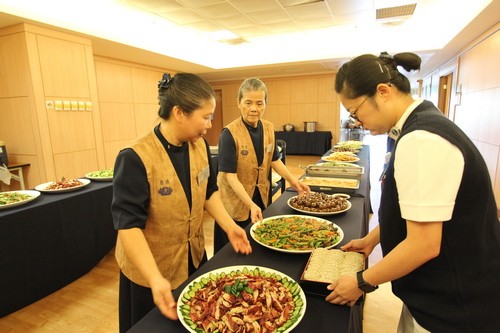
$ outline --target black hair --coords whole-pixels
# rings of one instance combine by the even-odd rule
[[[403,67],[406,71],[416,70],[420,69],[421,59],[419,56],[413,53],[401,53],[391,56],[386,52],[382,52],[378,57],[374,55],[368,54],[361,55],[342,65],[336,76],[335,83],[335,89],[337,93],[341,93],[352,99],[365,95],[371,97],[375,95],[378,84],[383,83],[394,85],[402,92],[409,94],[411,89],[410,83],[407,77],[400,73],[397,68],[399,66]]]
[[[267,88],[264,82],[257,78],[253,77],[254,78],[248,78],[244,80],[240,86],[238,93],[238,101],[240,102],[243,96],[243,92],[252,91],[264,91],[265,95],[265,101],[267,104],[267,94],[268,96]]]
[[[159,117],[165,119],[169,118],[174,106],[177,106],[188,114],[202,107],[203,103],[212,98],[215,98],[215,94],[213,89],[207,82],[197,75],[188,73],[179,73],[172,77],[166,72],[158,83],[158,97],[160,107],[158,113]]]

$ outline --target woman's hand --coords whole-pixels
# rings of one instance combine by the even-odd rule
[[[303,195],[308,194],[311,192],[310,187],[306,184],[298,180],[292,183],[291,182],[291,186],[298,192],[299,196]]]
[[[371,254],[373,250],[376,245],[368,241],[365,236],[365,238],[352,240],[343,246],[341,246],[341,250],[345,251],[354,252],[358,252],[363,253],[365,257],[367,257]]]
[[[163,277],[159,278],[150,283],[153,297],[153,301],[163,315],[172,320],[177,320],[178,318],[176,307],[176,302],[173,296],[170,282]]]
[[[357,300],[363,293],[358,287],[357,282],[357,278],[352,275],[345,275],[340,278],[335,282],[329,285],[327,289],[332,291],[326,298],[325,300],[333,304],[353,306]]]
[[[252,250],[251,246],[244,229],[235,224],[235,227],[229,230],[227,233],[228,238],[233,248],[236,253],[251,254]]]
[[[254,223],[261,221],[263,219],[262,212],[261,208],[257,205],[253,203],[250,208],[251,214],[251,222]]]

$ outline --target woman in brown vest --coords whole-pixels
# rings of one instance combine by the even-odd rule
[[[267,104],[267,89],[264,83],[256,78],[250,78],[243,81],[240,87],[237,101],[242,116],[232,122],[224,128],[219,139],[218,174],[218,183],[224,205],[231,216],[238,224],[244,228],[250,223],[262,220],[262,211],[267,207],[270,188],[269,174],[271,167],[301,194],[310,192],[309,187],[292,175],[280,159],[274,136],[274,128],[271,122],[262,119]],[[214,251],[217,251],[228,242],[227,235],[216,225],[214,235]]]
[[[227,234],[235,251],[247,254],[251,253],[251,247],[244,230],[233,221],[224,208],[218,192],[215,172],[212,168],[209,147],[203,136],[210,127],[215,107],[215,96],[213,90],[204,80],[193,74],[181,73],[172,78],[166,73],[159,84],[160,124],[152,131],[120,152],[115,162],[112,211],[114,224],[118,232],[116,258],[120,268],[120,299],[119,303],[120,331],[125,332],[156,306],[168,318],[177,320],[176,303],[171,291],[176,288],[206,260],[202,219],[205,208]]]

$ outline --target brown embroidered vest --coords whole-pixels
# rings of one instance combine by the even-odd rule
[[[242,184],[249,196],[252,197],[256,185],[260,192],[263,203],[267,206],[270,187],[269,174],[275,146],[274,129],[272,122],[261,120],[263,127],[263,152],[264,152],[262,164],[257,166],[257,156],[249,133],[242,119],[238,118],[226,126],[234,138],[236,147],[237,169],[237,177]],[[230,216],[237,221],[243,221],[248,219],[250,212],[249,208],[239,198],[228,183],[226,178],[219,174],[218,177],[218,185],[223,203]]]
[[[203,216],[204,206],[209,173],[209,165],[205,142],[201,140],[189,144],[190,175],[192,198],[192,208],[190,212],[187,199],[181,183],[169,157],[161,143],[153,132],[136,141],[131,147],[140,157],[146,169],[148,181],[150,188],[150,201],[148,217],[145,228],[143,231],[160,271],[164,277],[170,281],[173,289],[177,288],[188,276],[188,246],[190,246],[194,267],[198,267],[204,253]],[[142,286],[149,287],[147,282],[132,262],[128,259],[118,237],[115,255],[121,270],[131,281]]]

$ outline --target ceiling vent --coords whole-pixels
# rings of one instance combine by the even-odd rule
[[[415,9],[416,7],[416,3],[412,4],[409,4],[400,6],[383,8],[376,9],[376,19],[379,20],[384,20],[388,19],[405,17],[409,17],[414,14]]]
[[[239,37],[237,38],[226,39],[218,40],[219,42],[231,45],[238,45],[243,44],[247,42],[244,38]]]

